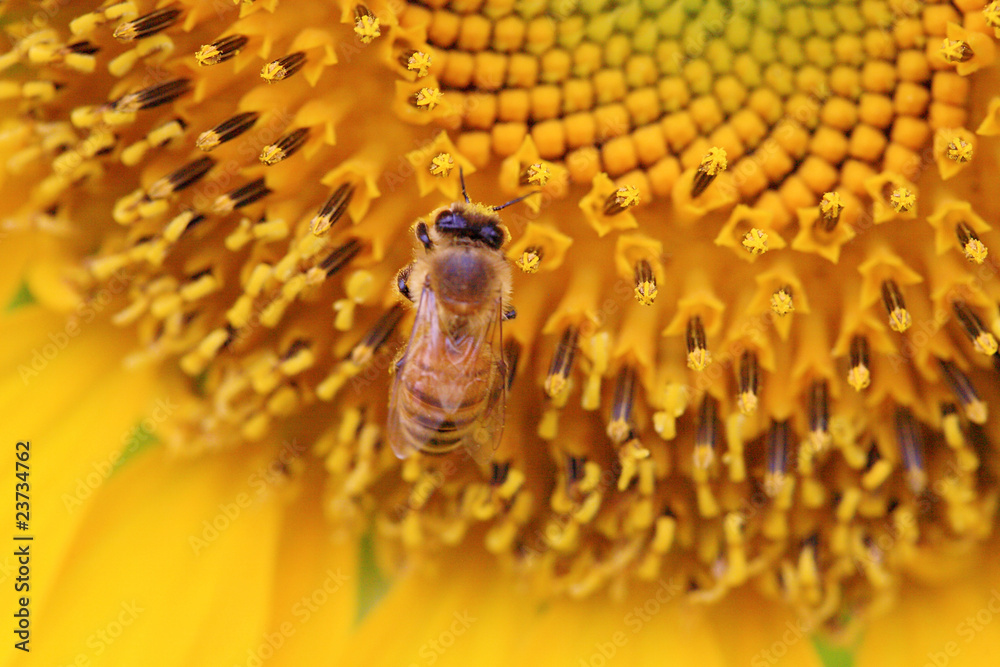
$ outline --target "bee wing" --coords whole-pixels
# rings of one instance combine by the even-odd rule
[[[502,303],[498,296],[494,316],[477,341],[478,353],[489,360],[489,369],[487,397],[482,414],[474,427],[462,442],[465,450],[481,467],[489,464],[500,441],[504,425],[506,394],[506,363],[503,355],[502,332]]]
[[[398,458],[403,459],[408,457],[417,447],[413,441],[414,435],[406,426],[401,416],[400,395],[404,388],[404,377],[407,373],[407,366],[411,359],[423,357],[427,353],[434,354],[443,341],[437,314],[436,299],[433,290],[425,286],[421,292],[411,333],[407,346],[397,362],[390,392],[389,412],[386,435],[391,447]]]

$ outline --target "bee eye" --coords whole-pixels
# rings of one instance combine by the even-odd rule
[[[444,210],[435,218],[435,227],[440,232],[453,232],[463,228],[465,225],[463,219],[450,210]]]
[[[504,239],[504,235],[498,227],[491,225],[485,225],[479,231],[479,237],[486,245],[495,250],[497,250],[503,245]]]

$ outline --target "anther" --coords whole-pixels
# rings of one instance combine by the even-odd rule
[[[749,350],[744,350],[740,359],[738,381],[738,391],[737,404],[742,414],[747,415],[753,414],[757,410],[759,393],[759,365],[757,355]]]
[[[228,60],[235,56],[245,47],[249,40],[247,36],[235,34],[221,38],[210,44],[202,46],[194,56],[200,66],[211,66],[219,64]]]
[[[695,173],[690,194],[692,198],[697,197],[702,194],[721,172],[727,168],[728,164],[726,151],[722,148],[717,147],[713,147],[703,158],[698,168]]]
[[[869,386],[871,381],[869,350],[867,338],[857,335],[852,338],[850,346],[850,368],[848,372],[847,381],[850,386],[859,392]]]
[[[768,251],[767,241],[769,235],[764,231],[755,227],[745,234],[742,243],[743,247],[752,255],[762,255]]]
[[[190,79],[178,79],[161,84],[154,85],[133,93],[126,94],[113,103],[114,110],[121,113],[130,113],[153,108],[170,103],[190,91],[191,87]]]
[[[324,233],[338,221],[346,211],[353,195],[354,189],[353,184],[344,183],[335,190],[312,219],[310,225],[313,234],[318,236]]]
[[[535,163],[529,165],[520,172],[519,183],[522,186],[544,186],[551,179],[551,170],[547,164],[543,163]]]
[[[120,42],[127,42],[151,36],[173,25],[181,14],[181,10],[174,8],[166,8],[157,10],[118,26],[112,36]]]
[[[638,204],[640,199],[638,189],[632,185],[627,185],[618,188],[607,197],[602,213],[606,216],[613,216],[621,213]]]
[[[699,409],[694,448],[694,464],[696,468],[704,470],[708,468],[714,460],[718,437],[718,400],[706,393]]]
[[[237,137],[251,128],[259,118],[259,114],[255,112],[245,112],[236,115],[224,121],[213,128],[200,134],[195,143],[196,147],[207,152]]]
[[[982,322],[966,303],[955,300],[952,305],[955,313],[965,331],[972,342],[975,350],[981,354],[990,355],[996,354],[998,350],[998,344],[994,335],[985,329]]]
[[[956,233],[963,252],[968,260],[981,265],[985,260],[988,254],[988,249],[973,230],[963,222],[956,224]]]
[[[888,198],[889,205],[898,213],[906,213],[912,210],[916,203],[916,196],[912,191],[904,187],[900,187],[892,190]]]
[[[711,354],[707,351],[706,334],[700,316],[696,315],[688,321],[686,334],[687,354],[687,366],[693,370],[703,371],[711,361]]]
[[[912,318],[905,305],[902,295],[896,282],[892,279],[888,279],[883,282],[881,287],[883,302],[888,313],[890,327],[893,331],[900,332],[906,331],[912,325]]]
[[[1000,1],[994,0],[982,10],[987,25],[995,29],[1000,29]]]
[[[352,238],[344,244],[335,249],[320,263],[319,268],[326,272],[326,277],[330,277],[342,268],[352,259],[356,256],[361,249],[361,244],[358,239]]]
[[[951,160],[960,164],[969,162],[972,159],[974,151],[972,144],[959,137],[951,140],[947,145],[945,155]]]
[[[412,96],[411,100],[413,105],[419,109],[428,111],[432,110],[443,101],[443,93],[439,88],[423,87]]]
[[[366,44],[370,43],[381,34],[380,27],[380,21],[368,8],[363,5],[357,5],[355,8],[355,22],[354,31],[361,41]]]
[[[503,358],[505,366],[505,384],[507,391],[510,391],[516,373],[521,351],[521,345],[516,339],[509,339],[504,343],[503,352]]]
[[[559,395],[566,387],[573,363],[577,348],[579,336],[579,331],[576,327],[570,326],[564,331],[555,351],[549,370],[543,385],[548,396],[553,398]]]
[[[766,447],[767,467],[764,483],[765,493],[772,497],[779,495],[786,479],[790,450],[790,438],[788,421],[774,421],[768,434]]]
[[[572,484],[582,479],[584,475],[587,461],[586,457],[567,456],[567,480],[568,484]]]
[[[942,42],[939,53],[946,62],[953,63],[962,63],[967,62],[972,59],[975,55],[969,44],[961,40],[945,39]]]
[[[792,288],[786,284],[772,294],[770,301],[771,308],[774,313],[780,316],[786,315],[794,311],[794,304]]]
[[[395,304],[381,316],[367,333],[362,341],[351,350],[350,358],[355,365],[362,365],[371,359],[374,354],[387,340],[406,311],[399,304]]]
[[[830,442],[829,425],[829,405],[828,386],[826,380],[820,380],[813,383],[810,390],[809,413],[810,435],[815,452],[823,451]]]
[[[544,253],[542,248],[538,246],[531,246],[526,249],[516,261],[517,266],[525,273],[535,273],[538,269]]]
[[[410,71],[415,72],[418,77],[426,76],[429,70],[432,60],[430,55],[421,51],[411,50],[404,53],[400,58],[400,63]]]
[[[979,424],[985,423],[987,418],[987,404],[980,397],[968,377],[951,362],[939,359],[939,363],[941,367],[948,385],[961,404],[969,421]]]
[[[289,157],[299,150],[304,144],[309,134],[309,128],[299,128],[280,138],[276,143],[265,146],[259,156],[259,161],[264,164],[270,166],[278,163]]]
[[[819,206],[820,214],[816,224],[822,228],[825,232],[832,232],[838,223],[845,206],[841,197],[838,192],[826,192],[821,199]]]
[[[273,83],[281,81],[297,73],[304,65],[306,61],[306,55],[302,52],[296,52],[272,61],[264,65],[261,70],[260,75],[267,83]]]
[[[645,259],[641,259],[635,264],[634,274],[635,280],[634,295],[637,301],[644,305],[652,305],[657,295],[657,288],[656,279],[649,262]]]
[[[264,197],[272,191],[266,187],[265,179],[261,177],[224,195],[219,196],[212,205],[212,212],[219,214],[225,214],[246,206]]]
[[[455,166],[454,158],[451,154],[443,152],[432,158],[429,170],[432,175],[440,177],[445,177],[449,175]]]
[[[909,410],[898,406],[895,417],[897,438],[903,463],[906,469],[907,481],[914,494],[919,494],[924,490],[927,480],[927,475],[924,469],[924,446],[919,424],[914,419]]]
[[[627,365],[622,367],[617,376],[611,420],[607,427],[607,434],[614,444],[621,444],[628,439],[631,429],[632,410],[634,399],[636,376],[634,368]]]
[[[148,197],[154,200],[163,198],[180,191],[192,185],[204,177],[215,164],[215,160],[208,157],[202,157],[188,163],[166,176],[153,183],[147,190]]]
[[[510,468],[510,462],[508,461],[501,462],[493,461],[491,464],[490,486],[497,487],[501,486],[506,482]]]

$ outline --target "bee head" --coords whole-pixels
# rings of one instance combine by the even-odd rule
[[[435,218],[434,223],[435,231],[441,236],[478,242],[493,250],[499,250],[506,239],[506,234],[500,225],[499,218],[491,209],[473,204],[466,204],[459,202],[440,211]]]

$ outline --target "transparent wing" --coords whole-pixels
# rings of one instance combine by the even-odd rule
[[[474,426],[463,441],[464,450],[481,466],[485,466],[492,460],[494,452],[499,445],[504,425],[506,396],[506,363],[503,355],[502,332],[502,306],[499,296],[495,305],[495,314],[484,329],[477,342],[477,349],[481,363],[486,364],[489,370],[487,378],[487,396],[482,413]]]
[[[425,286],[422,290],[418,303],[412,331],[407,345],[397,362],[390,392],[389,411],[386,435],[390,445],[398,458],[405,459],[422,444],[414,439],[413,432],[405,425],[401,407],[401,395],[404,390],[406,378],[412,377],[416,369],[412,363],[413,359],[421,359],[441,352],[437,348],[443,348],[443,342],[437,315],[436,299],[432,289]]]

